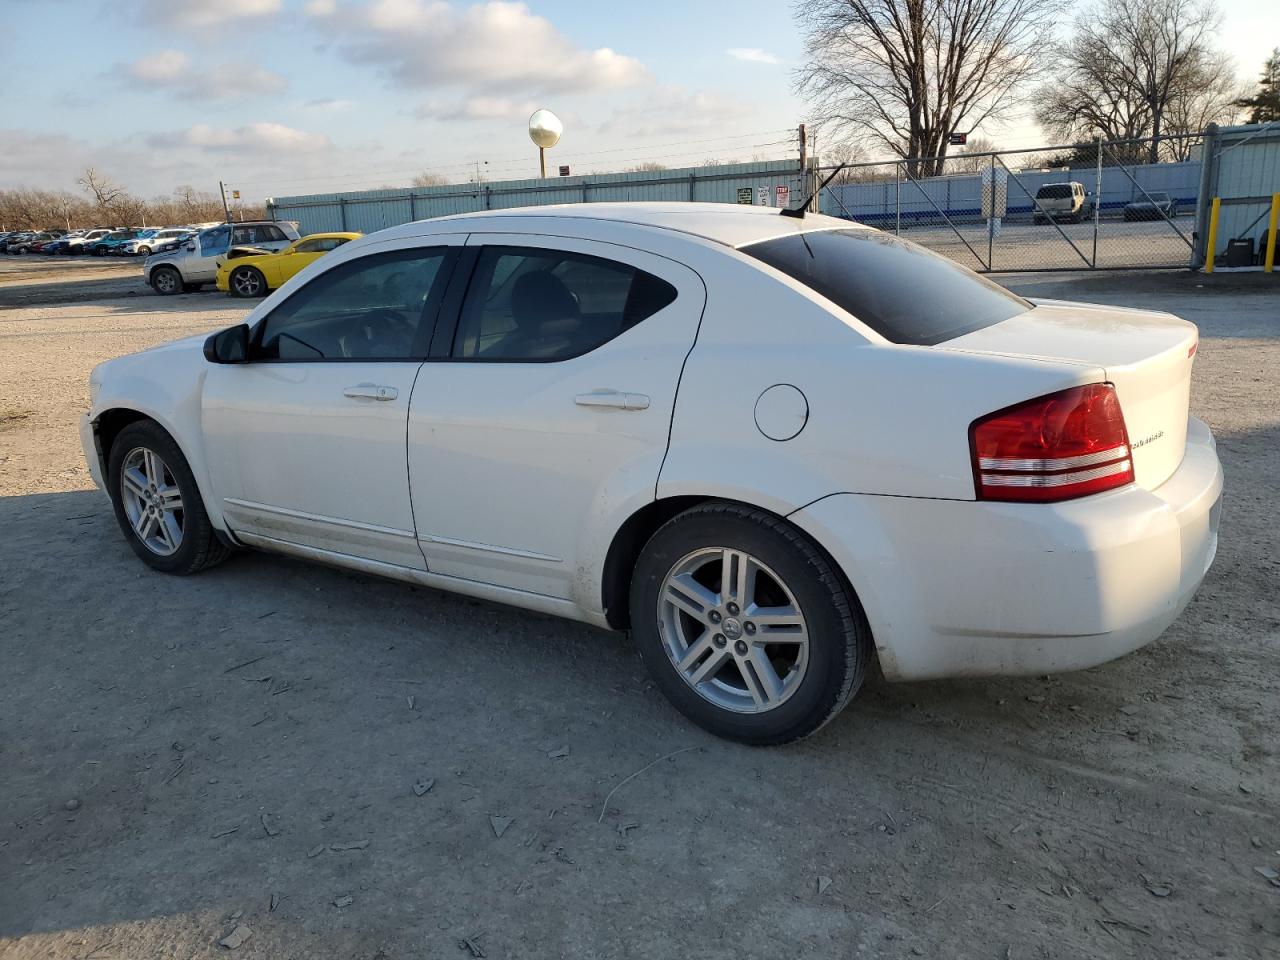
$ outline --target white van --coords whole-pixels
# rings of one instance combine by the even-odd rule
[[[250,221],[241,223],[221,224],[201,231],[179,249],[149,256],[144,265],[144,279],[157,294],[167,295],[198,290],[206,283],[214,283],[219,266],[226,260],[231,247],[250,246],[262,250],[280,250],[300,238],[296,223],[288,221]]]

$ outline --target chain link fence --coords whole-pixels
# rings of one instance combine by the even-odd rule
[[[943,160],[918,159],[852,164],[840,171],[822,191],[819,208],[824,213],[861,222],[903,236],[981,272],[1186,267],[1191,263],[1195,214],[1201,183],[1200,134],[1193,135],[956,155]],[[820,180],[835,170],[829,167],[818,172]]]

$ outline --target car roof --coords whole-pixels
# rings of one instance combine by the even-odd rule
[[[802,218],[783,216],[778,208],[727,203],[685,202],[600,202],[509,208],[454,215],[403,225],[381,232],[382,236],[410,236],[421,233],[423,224],[462,224],[492,220],[529,220],[530,230],[538,226],[532,221],[549,219],[606,222],[684,233],[729,246],[738,247],[768,239],[821,229],[871,229],[851,221],[811,213]]]

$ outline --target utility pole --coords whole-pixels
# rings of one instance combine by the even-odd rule
[[[224,208],[224,222],[229,223],[231,222],[224,183],[219,180],[219,185],[223,208]]]
[[[800,123],[798,127],[799,159],[800,170],[802,173],[806,170],[808,155],[808,141],[805,123]]]

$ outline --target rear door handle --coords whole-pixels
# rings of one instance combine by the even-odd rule
[[[650,398],[643,394],[607,390],[576,395],[574,399],[575,403],[581,406],[592,407],[603,407],[627,410],[643,410],[648,408],[650,404]]]
[[[346,387],[343,392],[344,396],[351,398],[372,399],[380,401],[388,401],[398,398],[398,391],[395,387],[366,383]]]

